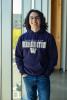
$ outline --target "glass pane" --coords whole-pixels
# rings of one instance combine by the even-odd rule
[[[35,6],[34,4],[35,9],[42,11],[41,10],[41,4],[42,0],[35,0]]]
[[[12,48],[13,52],[13,74],[12,72],[13,76],[13,100],[21,100],[22,95],[23,97],[22,91],[22,87],[23,89],[22,84],[22,79],[17,67],[15,61],[15,50],[17,42],[19,37],[24,31],[25,30],[26,31],[23,27],[23,23],[26,16],[26,15],[31,8],[31,4],[32,0],[13,0],[13,50]],[[27,3],[28,1],[28,5]]]
[[[21,76],[17,68],[15,61],[15,50],[16,44],[18,39],[21,34],[21,27],[22,23],[21,19],[22,21],[21,17],[22,13],[21,15],[21,0],[13,0],[13,74],[12,72],[13,76],[13,100],[20,100],[21,98]]]
[[[24,23],[24,20],[28,12],[32,7],[32,0],[22,0],[22,18],[23,16],[22,21],[22,25]],[[24,29],[23,27],[23,25],[22,27],[22,31],[26,31],[25,27]],[[28,2],[28,3],[27,4],[27,2]]]
[[[46,22],[47,20],[47,19],[49,11],[49,7],[48,2],[50,2],[46,0],[42,0],[42,13],[43,11],[45,18],[46,16]]]

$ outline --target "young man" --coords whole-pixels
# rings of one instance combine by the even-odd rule
[[[51,34],[46,31],[47,29],[47,25],[45,21],[45,17],[44,17],[43,13],[37,10],[31,9],[33,10],[30,10],[25,19],[24,26],[25,26],[27,30],[28,31],[24,33],[24,34],[19,37],[16,48],[15,54],[17,67],[18,67],[19,71],[22,75],[22,79],[23,79],[22,83],[22,87],[23,95],[22,93],[23,99],[21,100],[37,100],[37,92],[38,90],[38,94],[39,100],[50,100],[50,77],[49,77],[54,70],[54,68],[57,63],[57,59],[58,57],[56,44],[54,38]]]

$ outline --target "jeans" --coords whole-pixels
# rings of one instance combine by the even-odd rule
[[[50,81],[49,77],[43,76],[34,76],[28,75],[24,77],[22,75],[22,100],[50,100]]]

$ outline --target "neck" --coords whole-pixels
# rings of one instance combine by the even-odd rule
[[[30,29],[34,32],[37,32],[41,29],[39,28],[32,28]]]

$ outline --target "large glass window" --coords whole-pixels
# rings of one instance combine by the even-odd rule
[[[22,5],[21,0],[13,0],[13,36],[12,34],[13,38],[13,45],[12,43],[13,49],[13,100],[20,100],[21,98],[21,76],[18,71],[15,61],[15,50],[16,44],[18,40],[18,38],[21,34],[21,27],[22,23],[21,19],[22,21],[21,17],[22,13],[21,12],[21,3]]]
[[[15,50],[17,42],[19,37],[23,32],[25,29],[24,30],[23,25],[24,19],[26,15],[31,8],[31,0],[13,0],[13,36],[12,34],[13,38],[13,45],[12,43],[13,50],[12,48],[13,54],[12,58],[13,60],[13,76],[12,74],[13,78],[13,100],[20,100],[22,96],[22,80],[21,75],[18,70],[15,62]],[[28,5],[27,3],[28,1]]]

